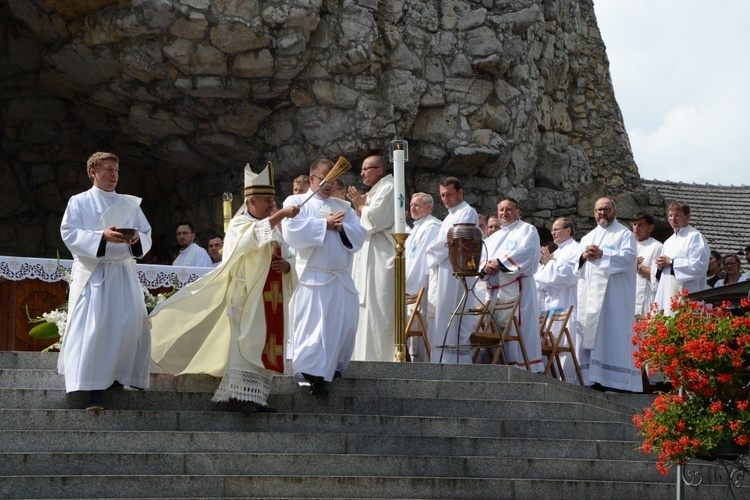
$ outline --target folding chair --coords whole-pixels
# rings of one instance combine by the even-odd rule
[[[544,335],[546,328],[546,323],[549,315],[549,311],[542,311],[539,315],[539,330],[540,336],[544,341]]]
[[[496,299],[492,307],[488,307],[490,313],[483,313],[474,332],[470,335],[470,344],[474,351],[473,359],[475,363],[482,349],[486,349],[488,353],[492,358],[492,364],[496,364],[500,361],[506,364],[503,348],[506,343],[515,341],[519,343],[520,348],[526,369],[530,371],[530,366],[518,320],[518,310],[521,297],[520,292],[514,299],[506,300]],[[507,317],[503,331],[499,332],[495,323],[489,315],[491,314],[497,318],[499,313],[501,318]],[[514,330],[515,334],[510,333]],[[495,351],[493,356],[493,348]]]
[[[572,305],[565,311],[554,311],[550,314],[544,331],[541,336],[542,346],[542,356],[547,358],[544,374],[548,375],[551,369],[554,377],[566,382],[562,365],[562,361],[560,357],[560,353],[569,353],[573,362],[576,374],[578,378],[580,385],[584,387],[584,382],[569,329],[568,324],[573,311]],[[559,376],[555,376],[555,368],[552,363],[556,365]]]
[[[412,337],[419,337],[423,340],[428,362],[430,359],[430,347],[424,322],[420,309],[422,300],[426,291],[425,287],[421,287],[419,291],[416,295],[406,296],[406,305],[413,305],[413,310],[410,316],[405,329],[405,341]],[[407,343],[405,350],[405,357],[407,362],[412,362]]]

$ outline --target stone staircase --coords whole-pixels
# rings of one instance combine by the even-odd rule
[[[650,396],[599,393],[505,366],[374,363],[353,363],[344,378],[333,382],[329,397],[316,399],[286,377],[276,378],[270,402],[280,413],[248,415],[218,410],[209,400],[218,380],[207,376],[173,376],[153,370],[150,391],[106,393],[106,411],[95,413],[78,409],[85,402],[81,394],[66,395],[62,378],[55,371],[56,354],[0,351],[0,498],[365,498],[662,499],[676,498],[675,473],[662,477],[649,457],[636,450],[639,443],[631,418],[638,409],[650,404]],[[699,488],[684,488],[684,498],[725,498],[728,487],[703,483]]]

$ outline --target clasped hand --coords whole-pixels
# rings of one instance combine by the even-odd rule
[[[658,269],[661,270],[665,267],[669,267],[672,263],[672,259],[665,255],[663,255],[656,258],[656,264]]]
[[[588,245],[582,255],[585,260],[592,260],[601,258],[603,256],[603,252],[601,248],[596,245]]]
[[[343,232],[343,227],[344,211],[340,211],[335,213],[328,213],[326,220],[327,225],[327,229],[331,230],[335,230],[339,232]]]

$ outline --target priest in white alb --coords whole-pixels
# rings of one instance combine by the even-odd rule
[[[614,201],[608,198],[600,198],[595,203],[594,216],[598,226],[582,238],[580,245],[581,253],[577,273],[579,277],[578,292],[578,317],[582,329],[584,356],[589,355],[590,359],[579,360],[582,365],[589,364],[588,385],[598,384],[597,388],[612,389],[634,392],[643,392],[643,385],[640,369],[635,367],[633,356],[634,347],[632,343],[634,319],[637,248],[635,238],[631,230],[615,220],[617,213]]]
[[[301,385],[310,385],[310,393],[316,396],[328,395],[328,385],[337,374],[342,374],[349,365],[354,347],[357,323],[360,310],[358,306],[358,293],[350,272],[352,256],[364,243],[367,232],[347,201],[332,197],[332,183],[322,183],[334,167],[327,159],[318,159],[310,167],[310,192],[291,196],[284,203],[284,207],[302,205],[298,217],[282,221],[282,230],[288,244],[296,253],[296,266],[298,281],[290,305],[292,340],[292,367],[295,378]]]
[[[520,294],[519,315],[519,323],[526,354],[525,360],[519,342],[512,341],[504,344],[504,351],[507,364],[539,373],[544,371],[542,360],[538,318],[539,312],[536,287],[534,275],[538,268],[540,260],[540,240],[537,229],[532,225],[520,220],[520,211],[517,200],[507,196],[502,198],[498,204],[498,218],[502,227],[486,240],[486,253],[480,267],[487,278],[487,290],[492,302],[497,299],[511,300]],[[502,318],[503,325],[507,318]]]
[[[284,374],[284,352],[288,302],[291,290],[290,256],[282,255],[283,239],[276,227],[281,220],[298,214],[299,208],[291,205],[273,213],[275,189],[271,162],[260,174],[253,173],[248,164],[245,168],[245,206],[231,220],[224,240],[223,257],[220,266],[183,288],[152,311],[150,318],[152,329],[152,359],[161,367],[172,374],[203,373],[222,378],[212,400],[233,409],[236,405],[243,413],[276,412],[267,403],[274,374]]]
[[[472,362],[471,350],[468,346],[474,323],[467,319],[461,322],[457,315],[447,330],[452,314],[461,301],[464,290],[460,280],[455,275],[450,259],[447,244],[447,234],[454,224],[463,223],[478,225],[478,216],[476,210],[463,200],[464,193],[461,181],[455,177],[447,177],[440,181],[439,190],[441,199],[448,212],[440,227],[437,237],[427,250],[427,265],[429,269],[429,309],[434,312],[434,317],[428,316],[428,335],[431,351],[430,362],[457,363],[468,363]],[[456,348],[442,348],[441,346],[450,344],[467,346],[457,352]],[[474,301],[467,301],[466,308],[475,307]],[[475,278],[467,277],[467,283],[470,288]]]
[[[578,244],[573,237],[575,226],[572,220],[566,216],[555,220],[551,230],[553,240],[557,247],[553,254],[546,247],[542,247],[541,266],[535,274],[535,281],[543,301],[539,305],[540,311],[559,312],[565,312],[573,305],[573,312],[568,321],[568,329],[574,344],[573,346],[585,384],[588,369],[588,365],[582,366],[580,360],[582,356],[582,342],[580,324],[577,319],[577,300],[578,278],[576,271],[578,267],[581,250]],[[576,372],[572,358],[568,353],[560,353],[565,379],[568,383],[579,384],[578,376]],[[567,346],[564,336],[561,345]],[[558,329],[554,334],[560,334]]]
[[[70,198],[62,220],[61,237],[75,259],[72,268],[68,307],[69,318],[62,340],[58,363],[59,373],[65,375],[66,392],[89,391],[89,402],[85,408],[96,411],[104,409],[104,390],[126,386],[145,390],[149,385],[150,341],[146,310],[142,288],[136,272],[135,258],[144,256],[151,248],[151,228],[140,207],[140,198],[114,192],[119,179],[119,158],[112,153],[98,152],[89,157],[86,168],[94,187]],[[138,229],[135,237],[119,232],[118,228]]]
[[[405,277],[406,295],[415,296],[423,286],[428,293],[423,294],[420,311],[426,323],[424,327],[429,328],[427,321],[427,311],[429,280],[426,251],[436,240],[440,229],[441,221],[432,215],[432,211],[434,202],[432,196],[426,193],[414,193],[410,201],[410,212],[414,222],[412,230],[405,243]],[[428,361],[428,355],[425,351],[423,342],[419,338],[413,337],[408,340],[410,357],[416,361]],[[408,306],[409,315],[413,306]]]
[[[689,225],[690,217],[690,206],[685,202],[676,201],[670,204],[668,208],[668,220],[674,232],[664,243],[662,252],[656,259],[656,265],[651,271],[653,279],[658,282],[655,300],[659,308],[664,310],[665,314],[672,314],[671,300],[681,290],[692,292],[701,291],[708,287],[706,277],[710,255],[710,249],[701,233]]]
[[[359,305],[360,309],[355,346],[352,359],[363,361],[393,361],[395,350],[394,338],[395,280],[395,241],[392,236],[394,223],[394,177],[386,172],[386,163],[383,157],[374,155],[366,158],[362,163],[361,174],[364,184],[372,188],[365,194],[360,194],[354,186],[349,187],[348,197],[360,218],[360,222],[367,232],[367,237],[362,247],[354,256],[352,267],[352,275],[359,294]]]
[[[655,226],[655,218],[649,213],[641,210],[632,217],[632,228],[637,244],[637,270],[635,316],[637,320],[649,313],[651,306],[654,301],[658,282],[652,279],[652,273],[651,268],[656,266],[656,258],[662,254],[662,243],[651,236]]]

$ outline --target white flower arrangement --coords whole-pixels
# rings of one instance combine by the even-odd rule
[[[66,327],[68,320],[68,302],[51,311],[43,314],[39,317],[31,318],[28,311],[28,307],[26,307],[26,314],[30,323],[41,323],[29,331],[30,336],[39,340],[46,340],[57,339],[54,343],[41,351],[44,352],[61,348],[61,332],[65,332]],[[144,301],[148,314],[159,304],[175,293],[178,290],[179,284],[176,278],[173,287],[169,292],[153,295],[145,285],[141,284]],[[60,265],[60,270],[67,282],[70,283],[70,274]]]

